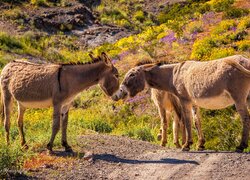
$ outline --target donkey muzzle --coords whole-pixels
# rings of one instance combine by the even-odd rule
[[[113,99],[111,100],[117,101],[121,99],[123,99],[127,97],[128,93],[126,87],[122,85],[118,91],[111,97]]]

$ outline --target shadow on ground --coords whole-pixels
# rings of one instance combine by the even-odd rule
[[[199,165],[199,163],[195,161],[191,160],[182,160],[171,158],[166,158],[158,160],[139,160],[127,159],[121,158],[111,154],[100,154],[98,155],[94,155],[93,160],[100,160],[110,162],[117,163],[134,164],[192,164]]]
[[[80,158],[84,157],[84,154],[86,153],[82,152],[75,152],[71,151],[73,152],[68,152],[58,150],[51,152],[47,152],[49,155],[59,157],[76,157]]]

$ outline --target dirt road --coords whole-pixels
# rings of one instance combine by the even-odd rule
[[[218,152],[209,151],[197,152],[182,152],[179,150],[168,149],[142,141],[134,140],[125,137],[121,137],[104,135],[88,135],[79,137],[78,142],[83,151],[92,152],[93,156],[90,160],[86,160],[83,158],[70,158],[66,161],[59,163],[46,164],[35,169],[30,169],[28,173],[30,175],[27,179],[101,179],[117,179],[121,180],[126,179],[131,179],[135,180],[144,179],[150,180],[159,179],[191,179],[195,180],[218,179],[237,179],[244,180],[250,179],[250,153]],[[64,156],[63,152],[57,152],[56,157]]]

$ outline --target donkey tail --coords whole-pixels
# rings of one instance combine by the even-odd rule
[[[4,119],[4,108],[3,99],[3,95],[1,91],[0,92],[0,111],[1,121],[0,121],[3,125]]]
[[[236,68],[245,75],[249,77],[250,77],[250,70],[247,69],[241,65],[237,62],[231,59],[226,59],[225,62],[230,65]]]
[[[179,100],[178,99],[178,98],[173,95],[169,93],[169,99],[173,106],[173,108],[176,114],[180,121],[182,120],[182,107]]]

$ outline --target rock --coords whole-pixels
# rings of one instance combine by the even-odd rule
[[[80,4],[77,4],[70,7],[58,8],[60,7],[47,8],[43,8],[40,13],[38,13],[34,14],[31,18],[35,27],[42,30],[49,32],[64,31],[68,31],[70,30],[88,26],[92,24],[93,24],[96,19],[89,8],[84,5]]]

